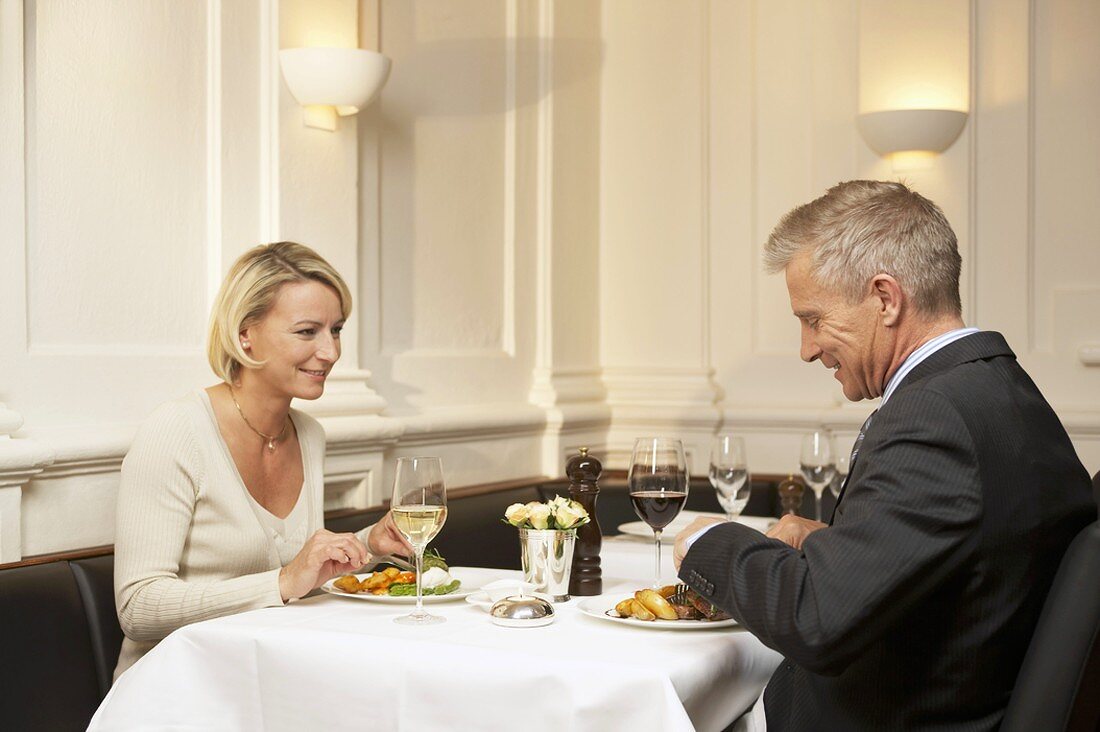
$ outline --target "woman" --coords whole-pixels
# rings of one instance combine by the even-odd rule
[[[322,395],[326,378],[341,353],[340,332],[351,310],[351,295],[343,280],[324,259],[303,245],[284,242],[252,248],[234,263],[217,297],[210,321],[208,360],[222,382],[161,406],[139,431],[123,463],[118,499],[115,574],[116,605],[125,636],[115,678],[162,638],[185,624],[257,608],[280,605],[302,596],[333,577],[364,565],[370,556],[408,550],[388,514],[374,526],[355,534],[334,534],[323,529],[323,472],[325,435],[316,420],[290,407],[293,398],[316,399]]]

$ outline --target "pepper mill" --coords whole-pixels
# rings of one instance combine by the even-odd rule
[[[790,514],[797,515],[803,501],[804,489],[802,482],[797,479],[792,475],[789,475],[787,479],[780,482],[777,487],[783,514]]]
[[[602,543],[602,533],[597,519],[596,506],[599,490],[597,482],[602,470],[600,461],[588,455],[588,447],[581,447],[578,455],[571,458],[566,465],[566,474],[570,480],[569,494],[571,499],[579,503],[589,515],[591,521],[577,529],[569,587],[569,594],[575,596],[594,596],[602,593],[602,570],[600,564],[600,554]]]

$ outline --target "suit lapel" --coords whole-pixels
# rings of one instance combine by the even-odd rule
[[[992,331],[982,331],[959,339],[936,351],[910,371],[898,386],[894,393],[923,379],[966,363],[989,358],[1005,356],[1016,357],[1004,338],[1000,333]],[[844,497],[847,486],[855,469],[854,462],[842,485],[829,522],[830,527],[836,519],[837,511]],[[868,434],[873,427],[867,426]],[[864,433],[864,442],[868,435]]]

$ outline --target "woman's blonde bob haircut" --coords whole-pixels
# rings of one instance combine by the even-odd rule
[[[250,358],[241,346],[239,333],[263,318],[270,308],[280,287],[289,282],[317,281],[333,289],[340,299],[342,313],[345,320],[352,311],[352,296],[344,280],[327,261],[310,248],[298,243],[284,241],[254,247],[237,259],[223,282],[212,309],[208,334],[207,356],[214,373],[225,382],[232,383],[239,374],[241,367],[260,368],[264,363]]]

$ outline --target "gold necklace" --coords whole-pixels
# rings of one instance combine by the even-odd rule
[[[268,435],[254,427],[244,414],[242,409],[235,397],[232,387],[229,387],[232,400],[238,412],[247,426],[254,432],[266,440],[266,447],[269,452],[274,453],[277,442],[281,442],[284,438],[289,427],[289,415],[281,431],[276,435]]]

